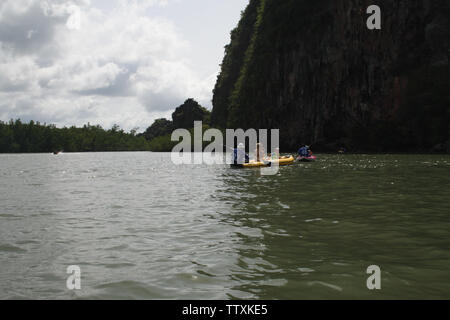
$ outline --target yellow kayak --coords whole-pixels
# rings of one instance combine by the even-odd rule
[[[269,160],[264,162],[252,160],[248,163],[247,163],[240,165],[236,165],[236,167],[250,168],[259,167],[267,167],[271,165],[273,163],[278,163],[279,166],[292,164],[295,160],[293,156],[291,156],[287,158],[283,158],[276,160]]]

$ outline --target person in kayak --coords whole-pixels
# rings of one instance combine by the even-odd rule
[[[276,160],[280,159],[280,152],[279,148],[275,148],[274,152],[271,154],[271,158],[272,160]]]
[[[245,148],[243,144],[241,142],[238,146],[238,148],[234,149],[233,156],[233,164],[236,165],[241,165],[249,162],[249,157],[245,152]]]
[[[299,157],[306,158],[308,158],[312,156],[312,153],[309,147],[310,146],[305,145],[305,146],[300,148],[298,151],[298,153]]]
[[[261,143],[257,143],[256,146],[255,154],[256,156],[256,162],[261,162],[265,160],[264,157],[265,152],[264,147]]]

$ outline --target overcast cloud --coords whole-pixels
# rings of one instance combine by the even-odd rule
[[[247,1],[226,0],[120,0],[114,1],[90,0],[0,0],[0,119],[20,118],[26,121],[31,119],[63,126],[80,125],[88,122],[108,127],[116,123],[128,130],[139,126],[141,132],[156,118],[170,115],[174,108],[183,102],[186,98],[193,97],[206,107],[211,108],[212,91],[223,54],[223,47],[229,40],[229,33],[236,23]]]

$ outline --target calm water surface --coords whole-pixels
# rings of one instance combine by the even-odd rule
[[[0,299],[121,299],[387,299],[450,298],[450,156],[430,155],[321,155],[318,162],[281,167],[277,176],[262,176],[258,169],[233,169],[219,165],[174,166],[168,154],[142,153],[87,153],[52,155],[0,155]],[[374,264],[382,269],[382,289],[376,292],[366,289],[367,267]],[[81,291],[69,291],[66,287],[68,265],[78,265],[81,269]]]

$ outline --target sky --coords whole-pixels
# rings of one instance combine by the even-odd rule
[[[230,32],[236,25],[249,0],[0,0],[0,120],[7,121],[12,118],[27,121],[32,120],[64,126],[91,124],[101,124],[105,129],[117,124],[126,130],[138,128],[141,133],[157,118],[165,117],[170,119],[172,111],[188,98],[193,98],[206,108],[211,109],[212,92],[223,57],[224,47],[230,40]]]

